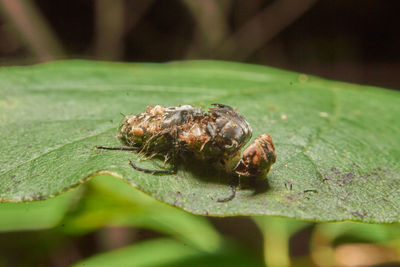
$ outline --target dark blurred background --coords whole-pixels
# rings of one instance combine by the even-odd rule
[[[321,1],[311,0],[171,0],[167,1],[145,0],[82,0],[78,1],[62,0],[0,0],[0,65],[24,65],[50,60],[70,58],[82,58],[100,60],[147,62],[162,62],[187,59],[218,59],[253,63],[272,66],[321,76],[331,79],[374,85],[396,89],[400,89],[400,17],[398,13],[400,1],[352,0]]]

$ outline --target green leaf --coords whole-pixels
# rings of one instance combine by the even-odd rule
[[[176,62],[167,64],[131,64],[78,61],[63,61],[28,67],[1,68],[0,73],[0,200],[5,201],[29,201],[54,196],[82,183],[95,174],[106,173],[123,179],[133,186],[162,201],[196,214],[220,216],[241,215],[275,215],[321,221],[349,220],[387,223],[400,221],[400,173],[399,169],[400,147],[400,94],[394,91],[324,80],[319,78],[258,66],[225,62],[207,61]],[[252,125],[254,137],[262,133],[269,133],[275,141],[277,160],[266,181],[257,186],[240,189],[235,199],[226,203],[218,203],[216,199],[230,195],[229,181],[215,174],[200,175],[187,166],[180,166],[177,175],[155,176],[134,171],[127,163],[131,158],[143,167],[156,168],[162,163],[157,160],[140,161],[137,154],[130,152],[94,150],[95,145],[119,145],[117,128],[123,114],[135,114],[143,111],[147,105],[156,104],[171,106],[182,104],[207,106],[215,101],[236,107]]]
[[[74,265],[75,267],[82,266],[126,266],[159,266],[163,264],[170,264],[179,260],[184,257],[189,257],[197,254],[198,252],[194,249],[174,240],[166,239],[158,239],[140,243],[135,245],[118,250],[94,256],[94,257],[84,260]]]
[[[332,223],[320,224],[316,226],[315,233],[324,236],[325,240],[333,241],[343,236],[352,238],[364,242],[370,242],[381,243],[389,241],[395,241],[400,239],[400,225],[387,225],[365,224],[358,223],[352,222],[343,222],[341,223]]]
[[[56,198],[36,202],[14,203],[2,203],[0,206],[0,231],[10,231],[33,230],[45,229],[54,227],[61,221],[71,203],[74,199],[74,197],[78,191],[74,190],[66,193]]]
[[[73,266],[77,267],[102,266],[263,266],[262,261],[260,261],[252,255],[251,256],[241,251],[230,250],[213,253],[206,253],[195,249],[183,243],[170,239],[163,238],[143,242],[117,250],[97,255],[79,262]]]
[[[222,238],[205,217],[197,216],[179,210],[156,200],[135,189],[128,186],[123,182],[110,176],[102,175],[95,178],[87,184],[90,186],[85,190],[85,194],[81,201],[77,205],[75,210],[68,214],[62,224],[61,231],[69,233],[78,233],[92,231],[104,226],[131,226],[150,229],[163,234],[171,236],[197,249],[210,252],[214,251],[222,246]]]

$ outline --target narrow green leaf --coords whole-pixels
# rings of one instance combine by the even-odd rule
[[[84,266],[86,267],[93,266],[101,267],[99,266],[158,266],[178,261],[182,258],[195,255],[199,252],[192,248],[171,239],[158,239],[140,243],[135,245],[118,250],[98,255],[82,261],[74,265],[75,267]]]
[[[137,190],[126,185],[126,183],[107,175],[102,175],[95,178],[88,183],[89,188],[86,188],[84,196],[77,206],[75,210],[68,214],[63,222],[62,231],[70,233],[79,233],[96,230],[101,227],[106,226],[131,226],[153,230],[166,235],[169,235],[199,250],[211,252],[219,249],[222,245],[222,238],[205,217],[197,216],[182,211],[160,202]]]
[[[220,216],[241,215],[275,215],[321,221],[349,220],[387,223],[400,221],[400,173],[399,169],[400,147],[400,93],[376,88],[330,81],[271,68],[235,63],[210,61],[178,62],[166,64],[128,64],[79,61],[64,61],[29,67],[1,68],[0,76],[0,200],[5,201],[27,201],[50,197],[77,186],[96,173],[108,173],[125,180],[133,186],[162,201],[196,214]],[[276,146],[277,161],[266,181],[255,188],[239,189],[236,199],[226,203],[217,203],[216,199],[230,195],[229,182],[215,174],[200,175],[186,166],[180,166],[177,175],[155,176],[134,171],[128,164],[129,159],[139,161],[138,155],[128,152],[94,150],[95,145],[118,145],[117,128],[122,114],[135,114],[143,111],[148,104],[170,105],[187,104],[207,106],[215,101],[238,108],[252,125],[255,136],[266,132],[271,134]],[[153,168],[161,164],[156,160],[138,162],[141,166]]]
[[[332,241],[338,238],[343,237],[347,237],[364,241],[365,242],[372,242],[381,243],[389,241],[396,241],[400,240],[400,225],[384,225],[364,224],[352,222],[342,222],[340,223],[330,223],[320,224],[316,226],[315,232],[319,235],[323,235],[327,239]]]
[[[44,200],[44,201],[17,203],[2,203],[0,206],[0,231],[10,231],[33,230],[46,229],[54,227],[62,220],[68,208],[73,201],[75,196],[78,192],[77,190],[73,190],[56,198]]]
[[[117,250],[97,255],[77,263],[74,267],[107,266],[166,266],[224,266],[263,266],[262,262],[256,258],[252,257],[241,251],[227,250],[215,253],[207,253],[194,249],[187,245],[171,239],[156,239],[143,242]]]

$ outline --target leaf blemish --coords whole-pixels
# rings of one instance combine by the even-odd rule
[[[306,193],[317,193],[319,192],[315,189],[307,189],[302,192]]]
[[[357,211],[355,212],[350,213],[354,216],[362,218],[366,217],[365,216],[365,215],[360,213],[360,212]]]
[[[353,174],[355,173],[349,172],[345,174],[344,173],[344,177],[350,179],[356,176]]]
[[[296,201],[296,200],[293,196],[289,195],[285,196],[286,199],[290,201]]]

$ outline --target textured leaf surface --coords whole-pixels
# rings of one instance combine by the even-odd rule
[[[75,61],[64,61],[29,67],[0,68],[0,198],[3,202],[36,200],[56,195],[78,185],[97,173],[110,173],[162,201],[196,214],[223,216],[236,215],[275,215],[324,221],[349,220],[372,222],[400,222],[400,173],[399,169],[400,149],[400,93],[393,91],[337,82],[259,66],[214,61],[177,62],[166,64],[128,64]],[[204,175],[182,165],[176,175],[154,176],[134,171],[128,164],[129,159],[138,161],[138,155],[128,152],[94,150],[95,145],[118,145],[117,128],[123,114],[135,114],[143,111],[147,105],[156,104],[168,106],[187,104],[207,106],[217,102],[237,107],[253,127],[254,136],[267,132],[272,136],[276,146],[277,161],[265,182],[239,190],[236,199],[226,203],[217,203],[216,199],[230,195],[229,181],[211,173]],[[155,160],[144,160],[137,163],[149,168],[159,168],[162,162]]]

